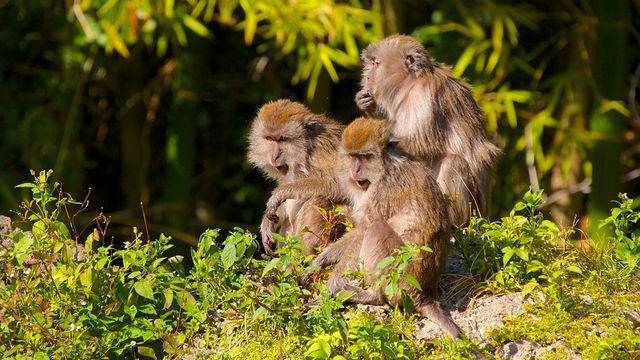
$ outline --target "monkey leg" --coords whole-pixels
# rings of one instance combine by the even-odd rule
[[[437,324],[443,332],[453,339],[460,337],[461,331],[449,315],[445,313],[440,304],[433,298],[426,296],[419,296],[415,301],[415,310],[425,317]]]
[[[476,181],[473,177],[468,163],[464,158],[456,155],[447,155],[445,158],[433,164],[432,168],[434,169],[437,175],[437,182],[441,190],[445,195],[449,204],[449,213],[452,224],[456,227],[462,226],[469,221],[472,211],[476,210],[480,216],[484,214],[485,202],[479,191]]]
[[[345,273],[362,269],[366,272],[365,281],[366,285],[373,285],[375,278],[385,271],[377,268],[377,264],[383,259],[393,254],[394,249],[403,245],[403,241],[391,227],[384,221],[375,221],[364,227],[366,228],[362,232],[361,245],[358,250],[358,255],[347,256],[340,259],[329,279],[328,286],[330,293],[334,296],[341,291],[346,290],[355,292],[348,300],[349,302],[370,305],[383,305],[389,303],[381,287],[372,287],[365,289],[351,284]]]
[[[330,201],[321,197],[304,202],[299,211],[296,218],[293,222],[294,226],[293,230],[293,234],[300,236],[303,244],[303,255],[308,255],[316,253],[318,246],[329,243],[331,234],[328,233],[325,219],[318,208],[321,208],[330,211],[332,207]]]
[[[340,266],[337,266],[334,272],[340,268],[345,269],[351,267],[351,262],[357,263],[357,253],[362,243],[362,237],[363,231],[359,228],[355,228],[336,241],[330,244],[319,254],[314,258],[310,264],[310,267],[317,267],[321,269],[333,264],[340,263]],[[302,276],[301,281],[303,284],[307,282],[309,278],[313,273],[311,270],[307,270]]]

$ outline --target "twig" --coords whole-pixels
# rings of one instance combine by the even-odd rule
[[[555,192],[551,194],[546,198],[544,203],[539,207],[541,209],[554,203],[560,200],[561,197],[572,194],[580,192],[586,194],[591,192],[591,186],[592,178],[585,178],[584,180],[577,184],[568,188],[562,189]]]
[[[140,202],[140,205],[142,213],[144,223],[146,232],[147,240],[148,243],[152,242],[151,241],[150,233],[149,232],[149,228],[144,209],[143,204],[144,203]]]
[[[531,129],[529,124],[525,128],[525,135],[526,161],[528,168],[528,172],[531,185],[533,191],[535,192],[539,191],[539,184],[536,167],[535,166],[535,154],[533,153],[532,146]]]

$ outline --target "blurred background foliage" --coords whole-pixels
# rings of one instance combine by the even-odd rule
[[[546,210],[562,226],[577,224],[586,231],[607,214],[618,192],[627,192],[630,198],[640,196],[640,123],[637,92],[640,63],[640,0],[571,0],[549,1],[483,0],[425,1],[375,0],[369,1],[281,0],[0,0],[0,123],[0,213],[5,214],[18,207],[22,194],[13,187],[28,178],[28,169],[54,169],[65,190],[92,201],[86,219],[102,208],[115,225],[140,225],[143,205],[152,231],[167,233],[188,244],[202,228],[240,226],[255,230],[272,185],[245,162],[246,131],[258,107],[270,100],[284,97],[306,102],[314,111],[325,112],[345,123],[359,114],[353,100],[359,81],[359,52],[366,44],[396,32],[411,34],[420,39],[437,60],[451,65],[456,75],[467,79],[487,117],[487,130],[492,140],[504,150],[496,169],[489,217],[501,216],[529,187],[546,189]]]

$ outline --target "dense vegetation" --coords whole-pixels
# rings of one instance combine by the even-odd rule
[[[561,341],[571,351],[592,359],[640,356],[639,314],[640,294],[640,233],[635,226],[640,217],[624,194],[602,226],[610,227],[614,235],[607,239],[610,246],[590,251],[574,247],[567,241],[568,235],[536,210],[542,203],[541,192],[527,192],[506,217],[493,222],[477,217],[457,238],[456,252],[462,254],[473,273],[450,284],[471,294],[521,291],[532,298],[526,312],[490,333],[482,344],[461,340],[416,341],[413,315],[389,308],[384,318],[343,304],[348,292],[332,300],[321,280],[306,288],[297,285],[309,259],[302,259],[299,239],[280,239],[287,244],[278,251],[279,257],[270,259],[257,256],[258,243],[254,234],[238,228],[226,235],[217,230],[205,230],[189,256],[193,265],[186,269],[182,256],[166,256],[173,241],[164,235],[150,240],[148,232],[135,229],[123,246],[110,244],[109,218],[101,214],[88,224],[80,224],[75,217],[85,207],[49,179],[51,172],[34,173],[34,182],[18,185],[31,190],[33,199],[23,202],[21,228],[4,235],[0,256],[0,353],[6,358],[94,358],[188,356],[246,359],[259,354],[265,358],[363,359],[390,358],[468,358],[474,348],[488,356],[505,343],[526,339],[543,345]],[[407,265],[402,251],[385,263],[397,269]],[[394,279],[386,279],[392,287]]]
[[[560,342],[563,347],[545,356],[562,359],[569,351],[590,358],[640,358],[640,245],[638,201],[640,194],[640,121],[637,90],[640,79],[640,1],[411,0],[333,1],[244,0],[130,1],[104,0],[0,0],[0,202],[0,215],[12,215],[13,225],[4,229],[0,251],[0,355],[11,358],[114,358],[210,356],[217,358],[373,358],[468,358],[473,348],[491,358],[504,344],[525,340],[544,345]],[[281,97],[299,100],[346,123],[359,114],[352,100],[359,84],[359,49],[395,31],[414,35],[426,45],[430,53],[472,84],[477,101],[487,115],[487,132],[504,151],[496,166],[490,213],[476,218],[458,236],[453,252],[464,259],[469,273],[446,279],[443,300],[461,292],[470,298],[515,292],[527,295],[526,311],[478,341],[417,340],[415,317],[387,307],[382,317],[328,297],[321,279],[304,289],[297,282],[309,259],[301,258],[298,239],[283,239],[287,244],[275,260],[260,256],[255,231],[271,186],[245,160],[247,126],[261,104]],[[52,183],[51,172],[33,172],[34,181],[23,183],[29,169],[53,169],[60,182]],[[388,260],[402,267],[410,248]]]

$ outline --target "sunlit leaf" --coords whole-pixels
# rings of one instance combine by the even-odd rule
[[[187,43],[187,37],[184,31],[184,27],[180,24],[182,23],[174,22],[172,26],[177,39],[181,46],[185,46]]]
[[[101,26],[104,30],[111,44],[116,51],[125,58],[128,58],[130,55],[128,49],[123,40],[118,33],[117,29],[110,23],[105,20],[100,21]]]
[[[213,33],[205,26],[200,22],[194,18],[188,15],[183,15],[183,22],[187,28],[191,29],[194,32],[202,37],[211,38],[213,37]]]
[[[164,0],[164,8],[165,16],[170,19],[172,18],[174,14],[175,0]]]
[[[141,280],[134,283],[134,289],[137,294],[141,296],[150,300],[154,300],[154,294],[152,286],[152,282],[148,280]]]

